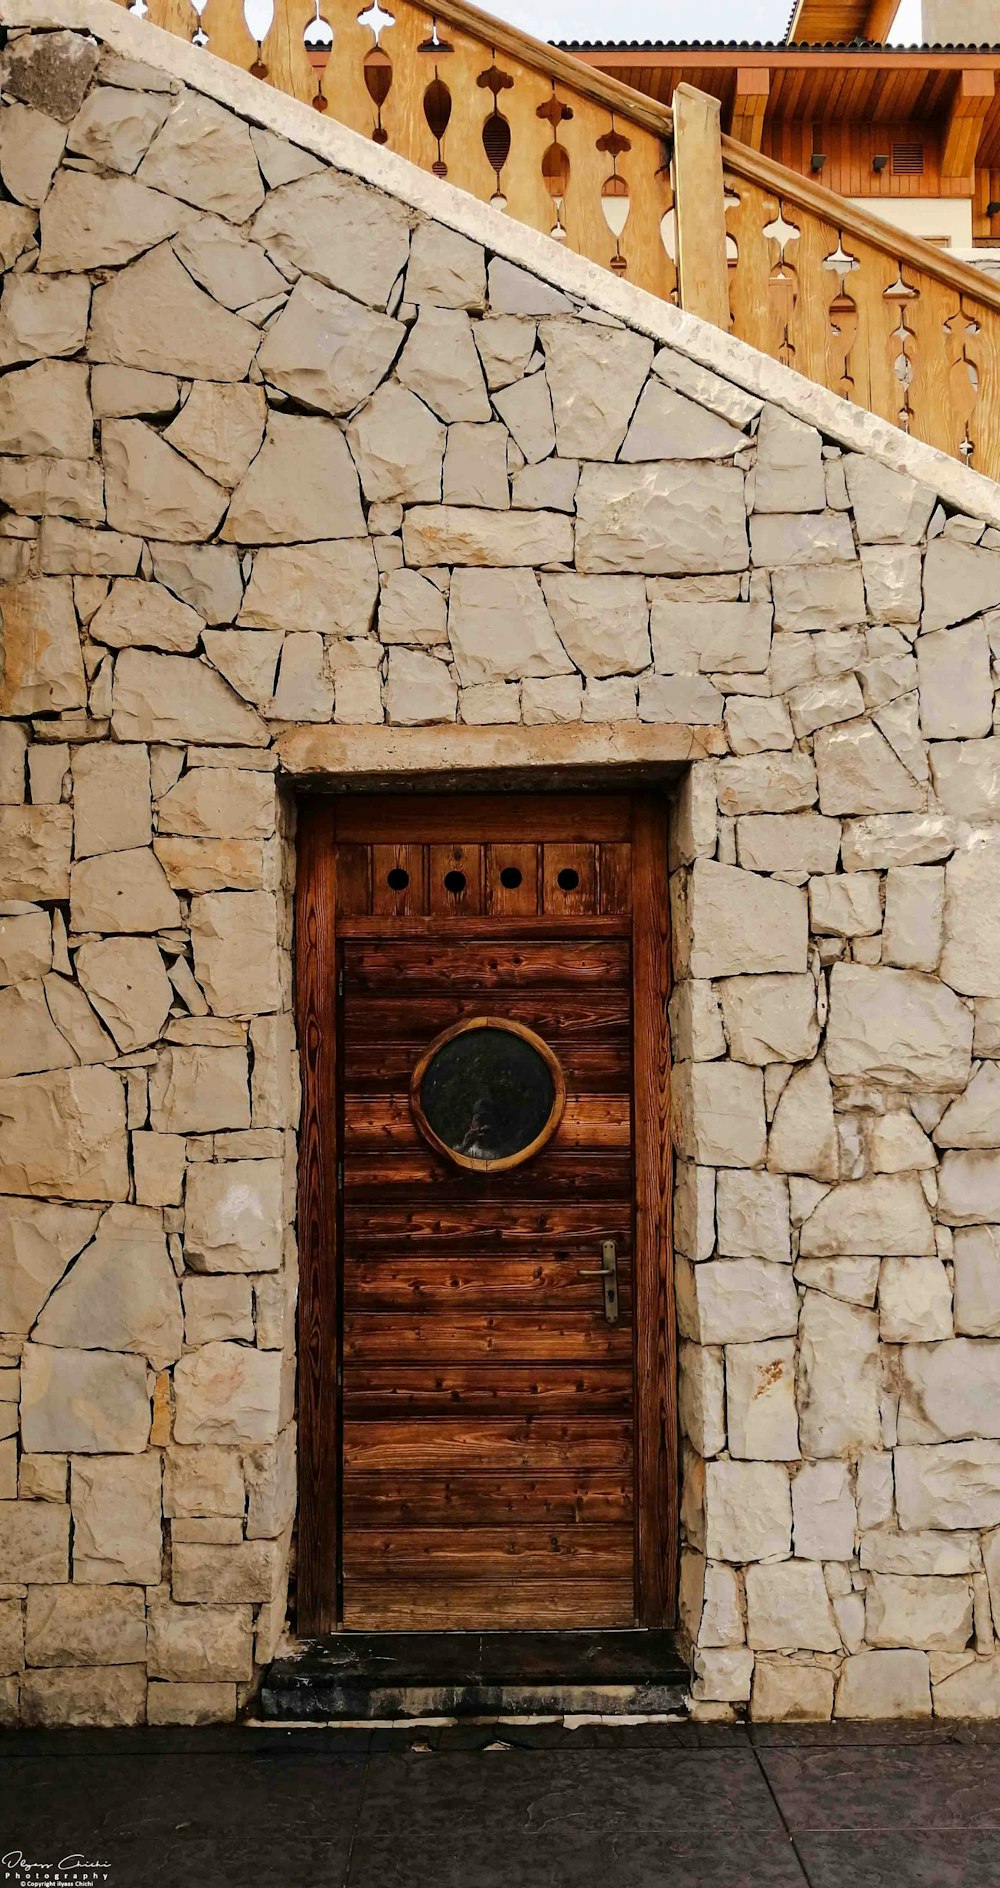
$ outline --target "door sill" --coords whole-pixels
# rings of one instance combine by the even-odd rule
[[[303,1641],[267,1668],[262,1687],[258,1716],[271,1722],[328,1722],[437,1716],[546,1715],[656,1716],[683,1711],[690,1678],[672,1632],[629,1629],[543,1632],[370,1633],[345,1632]]]

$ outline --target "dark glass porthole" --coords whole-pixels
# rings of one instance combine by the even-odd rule
[[[542,1149],[557,1129],[565,1103],[565,1080],[556,1056],[542,1038],[525,1026],[495,1017],[477,1017],[454,1026],[433,1039],[413,1070],[410,1093],[412,1114],[422,1134],[439,1153],[466,1169],[487,1173],[520,1165]]]

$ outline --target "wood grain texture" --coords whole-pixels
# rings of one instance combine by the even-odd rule
[[[594,1627],[617,1627],[630,1613],[632,1595],[632,1571],[622,1576],[561,1581],[516,1579],[504,1584],[494,1581],[449,1582],[447,1597],[447,1629],[482,1629],[485,1617],[491,1629],[552,1630],[577,1627],[583,1617]],[[390,1581],[384,1577],[377,1580],[352,1582],[344,1613],[344,1626],[350,1630],[441,1630],[442,1596],[440,1579]]]
[[[581,939],[573,946],[571,968],[565,940],[504,941],[438,940],[366,943],[359,940],[345,944],[343,961],[345,990],[349,998],[356,992],[379,993],[388,987],[399,994],[409,987],[432,990],[436,996],[452,988],[494,992],[549,986],[574,992],[594,984],[601,990],[627,986],[630,949],[625,941]]]
[[[636,1181],[634,1283],[636,1306],[638,1571],[641,1625],[665,1627],[675,1623],[679,1544],[675,1330],[671,1225],[672,1154],[669,1127],[669,1042],[667,1020],[670,974],[667,890],[667,826],[662,803],[652,798],[636,800],[633,823],[633,964],[635,1139]]]
[[[725,243],[725,216],[723,204],[720,110],[717,100],[682,83],[675,92],[674,115],[674,164],[680,300],[684,309],[727,331],[729,324],[729,301]]]
[[[588,1310],[535,1314],[523,1312],[436,1311],[430,1314],[346,1313],[344,1325],[344,1363],[387,1361],[401,1364],[424,1358],[443,1364],[488,1360],[512,1363],[563,1359],[580,1363],[631,1358],[631,1332],[623,1320],[613,1326],[606,1322],[595,1290]],[[578,1257],[598,1260],[600,1256],[581,1253]],[[581,1412],[586,1410],[585,1398],[580,1399]]]
[[[345,1422],[343,1451],[346,1482],[352,1470],[373,1471],[384,1468],[397,1475],[407,1470],[433,1470],[440,1474],[460,1474],[474,1464],[475,1472],[527,1470],[537,1475],[551,1468],[573,1471],[594,1468],[627,1469],[631,1475],[633,1425],[631,1419],[566,1417],[454,1418],[437,1417],[418,1423],[390,1420]]]
[[[549,1470],[538,1476],[529,1473],[467,1473],[451,1476],[429,1472],[407,1473],[349,1471],[344,1484],[344,1512],[346,1525],[381,1526],[427,1525],[437,1520],[463,1525],[509,1523],[517,1525],[567,1523],[585,1520],[607,1523],[631,1522],[634,1505],[632,1477],[609,1468],[579,1468],[565,1471]]]
[[[572,1045],[581,1048],[630,1041],[631,991],[624,981],[618,991],[601,992],[592,988],[582,991],[551,988],[504,992],[505,1015],[543,1032],[561,1055]],[[422,1045],[457,1017],[477,1014],[481,1000],[478,992],[461,990],[440,996],[432,990],[420,990],[404,995],[381,991],[355,996],[345,1017],[343,1029],[346,1052],[356,1068],[368,1043],[374,1055],[381,1054],[384,1046],[417,1040]]]
[[[590,1310],[594,1301],[591,1283],[579,1277],[571,1255],[544,1257],[537,1254],[496,1258],[472,1254],[443,1258],[433,1245],[421,1250],[407,1249],[405,1255],[357,1260],[345,1285],[345,1309],[403,1311],[412,1316],[431,1306],[447,1309],[507,1309],[562,1310],[568,1307]],[[628,1260],[619,1249],[619,1293],[624,1307],[628,1303]]]
[[[532,840],[567,842],[596,840],[627,841],[629,837],[629,802],[623,795],[497,794],[482,793],[461,796],[409,795],[352,796],[336,803],[336,842],[474,844],[523,841],[529,834]]]
[[[632,1361],[627,1354],[621,1364],[608,1364],[602,1359],[593,1365],[507,1362],[500,1365],[481,1363],[381,1364],[344,1362],[345,1396],[354,1417],[459,1414],[482,1416],[501,1411],[508,1415],[571,1414],[584,1402],[592,1412],[629,1415],[632,1405]]]
[[[414,872],[419,849],[433,907],[447,870],[461,870],[475,908],[463,916],[445,904],[421,930],[403,913],[404,934],[366,932],[359,913],[343,943],[343,1148],[345,1201],[343,1383],[345,1438],[344,1618],[374,1615],[376,1586],[383,1586],[382,1618],[453,1624],[455,1604],[482,1627],[526,1603],[509,1591],[549,1572],[562,1619],[583,1625],[597,1615],[634,1622],[632,1193],[631,938],[620,922],[629,905],[629,840],[588,835],[584,809],[522,806],[518,837],[505,840],[453,804],[411,813],[413,838],[399,841]],[[419,1072],[436,1045],[485,1015],[534,1033],[566,1098],[550,1141],[515,1168],[454,1160],[420,1122]],[[621,1247],[619,1321],[608,1325],[601,1282],[592,1276],[607,1238]],[[612,1501],[568,1503],[567,1484],[605,1464],[618,1491]],[[598,831],[622,833],[628,804],[598,803]],[[609,848],[605,886],[618,925],[601,916],[601,852]],[[507,1496],[484,1495],[484,1468],[503,1471]],[[371,844],[373,886],[383,843]],[[520,1475],[531,1491],[516,1501],[512,1491]],[[449,838],[456,830],[481,832],[482,839]],[[598,1598],[594,1575],[612,1583]],[[383,1501],[378,1462],[389,1480]],[[496,808],[500,833],[510,813]],[[562,1456],[560,1419],[570,1453]]]
[[[304,1327],[316,1334],[304,1367],[304,1447],[317,1456],[304,1470],[300,1618],[337,1621],[360,1628],[654,1624],[672,1618],[676,1519],[676,1419],[671,1420],[673,1338],[667,1264],[665,819],[655,800],[587,798],[524,802],[519,837],[497,841],[479,803],[437,801],[413,808],[390,837],[380,800],[367,829],[363,801],[315,803],[303,824],[298,923],[305,947],[298,977],[305,1082],[304,1137],[318,1152],[302,1182]],[[536,1031],[559,1057],[567,1103],[552,1142],[520,1168],[500,1172],[462,1171],[418,1135],[408,1090],[414,1067],[436,1034],[478,1013],[495,1013]],[[608,1325],[596,1267],[605,1239],[618,1249],[619,1321]],[[342,943],[334,937],[334,851],[343,846]],[[522,887],[499,889],[502,864],[523,857]],[[340,1589],[329,1572],[340,1512]],[[339,1207],[332,1197],[336,1158],[344,1162]],[[343,970],[341,1010],[334,1014],[338,949]],[[342,1357],[342,1412],[337,1413],[337,1356]],[[531,911],[499,910],[509,893]],[[463,872],[464,886],[444,888],[450,870]],[[407,885],[388,886],[389,871],[406,871]]]
[[[296,1005],[302,1088],[298,1180],[299,1301],[298,1306],[298,1409],[299,1491],[297,1625],[302,1634],[331,1631],[337,1623],[337,1520],[340,1468],[337,1398],[337,1238],[335,1177],[337,1157],[335,954],[335,861],[327,812],[321,802],[303,804],[299,812],[295,934]]]
[[[385,1096],[344,1096],[344,1145],[349,1153],[363,1150],[416,1147],[422,1146],[417,1123],[419,1104],[396,1093]],[[600,1095],[574,1095],[558,1120],[558,1133],[561,1147],[604,1148],[629,1148],[631,1110],[627,1096]],[[499,1171],[500,1163],[477,1163],[479,1171]],[[469,1171],[476,1170],[469,1161]]]

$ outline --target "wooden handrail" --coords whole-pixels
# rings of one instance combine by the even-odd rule
[[[670,108],[646,97],[620,81],[594,67],[586,67],[572,55],[492,16],[464,0],[444,0],[442,4],[427,9],[428,15],[461,29],[472,37],[538,69],[580,96],[589,98],[664,139],[672,137],[673,120]]]
[[[379,9],[360,0],[275,0],[272,22],[260,42],[254,40],[239,0],[145,0],[148,22],[191,40],[399,153],[620,274],[661,297],[677,296],[671,227],[667,227],[673,202],[669,168],[673,121],[670,111],[620,82],[460,0],[422,6],[418,0],[382,0]]]
[[[948,250],[902,230],[799,173],[725,135],[721,138],[724,169],[752,181],[767,191],[862,239],[891,250],[897,259],[959,291],[968,293],[1000,311],[1000,284]]]
[[[258,43],[246,23],[242,0],[145,0],[147,20],[213,52],[570,247],[664,299],[670,299],[832,390],[994,477],[1000,477],[1000,389],[994,389],[994,361],[1000,361],[1000,284],[950,253],[903,232],[719,131],[718,102],[686,85],[676,88],[673,112],[597,68],[492,17],[468,0],[381,0],[359,13],[360,0],[274,0],[271,25]]]

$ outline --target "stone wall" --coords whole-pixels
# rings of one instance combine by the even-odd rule
[[[0,120],[0,591],[5,643],[0,742],[0,1714],[30,1723],[194,1722],[232,1716],[283,1630],[294,1503],[294,1050],[289,899],[295,741],[329,726],[348,756],[441,728],[502,747],[525,727],[615,754],[641,728],[648,759],[689,729],[692,754],[672,821],[677,1284],[684,1447],[682,1612],[701,1716],[996,1715],[1000,1706],[1000,739],[993,732],[1000,593],[997,489],[866,419],[872,450],[844,452],[859,417],[825,393],[826,437],[800,418],[805,384],[752,356],[431,181],[449,225],[351,173],[395,160],[97,0],[93,31],[13,31],[3,57]],[[730,370],[723,378],[696,361],[708,345]],[[516,256],[554,258],[544,280]]]

